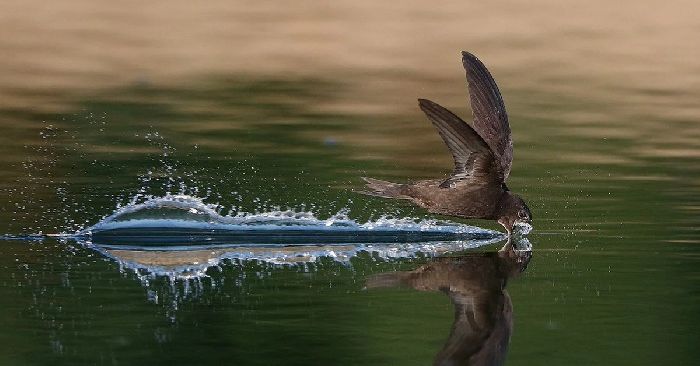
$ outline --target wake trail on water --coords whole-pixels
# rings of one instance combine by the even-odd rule
[[[133,246],[202,244],[207,243],[211,245],[238,244],[328,244],[445,241],[502,238],[503,233],[444,220],[431,219],[399,218],[385,216],[364,222],[350,218],[345,210],[324,219],[311,212],[288,210],[274,210],[256,213],[241,212],[223,216],[218,205],[205,203],[201,198],[184,195],[167,195],[169,196],[151,198],[141,203],[133,203],[119,208],[95,224],[74,233],[14,235],[0,236],[1,240],[40,240],[46,237],[89,240],[113,245],[128,244]]]
[[[218,211],[219,206],[205,203],[199,198],[182,195],[174,195],[150,199],[142,203],[128,205],[119,209],[96,224],[76,233],[82,237],[91,237],[93,241],[107,242],[115,245],[128,242],[146,245],[152,242],[162,245],[177,245],[189,242],[207,242],[211,244],[327,244],[444,241],[497,238],[503,236],[499,232],[442,220],[386,217],[360,222],[349,217],[347,212],[342,211],[325,219],[317,217],[314,213],[289,210],[275,210],[259,213],[238,213],[231,215],[221,215]]]
[[[150,199],[121,207],[95,224],[75,233],[19,236],[0,236],[0,239],[39,240],[49,237],[75,242],[115,260],[122,270],[129,270],[139,275],[145,283],[156,277],[165,276],[174,279],[205,278],[210,269],[226,261],[233,263],[245,263],[251,260],[276,265],[315,265],[322,257],[337,263],[350,264],[353,258],[369,253],[371,258],[381,261],[422,256],[432,257],[480,247],[501,241],[506,237],[502,233],[446,220],[384,217],[363,222],[350,218],[345,210],[326,218],[321,218],[311,212],[288,210],[273,210],[257,213],[220,214],[220,206],[206,203],[202,199],[185,195],[169,195]]]

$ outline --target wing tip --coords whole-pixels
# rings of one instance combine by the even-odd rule
[[[467,51],[461,51],[461,54],[463,58],[464,59],[468,58],[472,59],[476,59],[476,56],[473,54]]]
[[[463,51],[461,52],[462,58],[462,62],[465,69],[469,68],[472,65],[476,65],[483,64],[478,58],[478,57],[471,53],[467,51]]]
[[[438,104],[430,100],[421,98],[418,98],[419,105],[420,109],[427,113],[430,111],[434,111],[437,109],[436,108],[440,107]]]
[[[446,108],[428,99],[418,98],[418,105],[423,112],[428,118],[431,122],[437,126],[442,124],[442,122],[446,122],[445,116],[441,116],[446,113],[452,115],[454,118],[459,120],[460,119]]]

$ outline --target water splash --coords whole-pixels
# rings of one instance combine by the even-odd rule
[[[167,195],[120,207],[97,223],[76,233],[55,235],[62,241],[75,241],[82,246],[96,251],[117,263],[122,273],[136,275],[154,302],[166,301],[172,309],[176,309],[181,301],[215,289],[226,277],[214,278],[229,266],[239,268],[238,273],[249,267],[261,266],[273,273],[274,268],[298,267],[305,272],[311,272],[320,266],[330,265],[352,271],[355,265],[371,263],[397,263],[406,258],[425,258],[474,248],[497,242],[504,238],[502,233],[444,220],[384,217],[364,222],[352,219],[347,211],[341,211],[324,219],[308,211],[279,210],[259,213],[240,212],[223,216],[221,206],[205,203],[202,199],[185,195]]]
[[[503,235],[498,232],[442,220],[385,217],[365,222],[359,222],[349,217],[347,211],[341,211],[327,218],[319,218],[314,213],[289,210],[277,210],[261,213],[238,213],[231,215],[221,215],[219,206],[205,203],[199,198],[182,195],[171,195],[152,199],[138,204],[131,204],[120,208],[94,225],[79,232],[78,236],[89,236],[93,242],[98,242],[104,245],[137,246],[183,246],[195,244],[212,246],[238,244],[324,244],[417,242],[491,239]]]
[[[187,279],[207,276],[207,269],[218,266],[223,262],[242,263],[249,261],[263,262],[274,266],[301,265],[312,264],[323,258],[345,265],[351,265],[351,260],[362,253],[370,254],[374,260],[384,261],[425,256],[431,257],[447,253],[471,249],[501,241],[500,237],[487,239],[441,242],[331,245],[259,246],[246,246],[234,245],[222,247],[199,248],[194,246],[176,250],[160,248],[127,248],[111,247],[87,242],[83,243],[118,262],[122,268],[153,277],[165,276],[174,279]]]
[[[311,265],[323,259],[349,266],[353,258],[365,252],[377,260],[431,256],[482,246],[504,239],[501,233],[448,221],[425,219],[383,217],[365,222],[354,221],[345,210],[326,218],[319,218],[314,213],[289,210],[277,210],[261,213],[238,213],[231,215],[221,215],[219,206],[206,203],[195,197],[183,195],[171,195],[149,199],[122,207],[96,224],[71,237],[119,263],[121,269],[138,274],[144,284],[157,277],[166,277],[174,281],[188,281],[205,277],[211,268],[220,266],[222,262],[239,263],[254,261],[276,266],[297,265]]]
[[[455,241],[403,243],[312,245],[235,245],[208,247],[204,246],[170,247],[135,247],[106,246],[78,239],[82,246],[92,249],[115,261],[125,276],[135,276],[146,291],[148,301],[158,304],[162,304],[171,320],[175,320],[177,310],[185,301],[195,301],[201,296],[207,296],[222,291],[224,282],[233,280],[241,286],[245,284],[251,271],[260,279],[291,269],[305,273],[346,271],[353,273],[358,270],[364,272],[368,267],[400,265],[405,259],[434,257],[475,248],[501,241],[503,237],[497,236],[492,238]]]
[[[532,224],[517,222],[514,226],[514,233],[519,236],[525,236],[531,232],[533,228]]]

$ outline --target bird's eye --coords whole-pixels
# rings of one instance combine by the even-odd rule
[[[525,211],[522,210],[518,212],[518,217],[522,219],[528,218],[527,217],[527,215]]]

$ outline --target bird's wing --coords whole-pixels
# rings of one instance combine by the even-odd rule
[[[419,99],[420,107],[434,125],[453,156],[455,167],[453,172],[449,178],[440,184],[440,188],[451,188],[461,184],[472,185],[499,184],[503,181],[503,177],[494,158],[492,151],[483,139],[465,122],[445,108],[429,100]]]
[[[504,102],[495,81],[483,63],[470,53],[462,51],[462,59],[467,79],[473,118],[473,127],[488,145],[493,152],[503,174],[504,182],[509,175],[511,169],[513,156],[513,145],[510,128]]]

